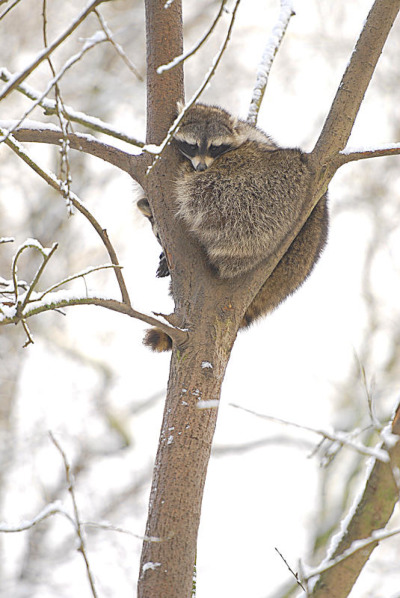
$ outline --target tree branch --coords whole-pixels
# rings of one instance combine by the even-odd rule
[[[341,82],[318,140],[311,154],[313,162],[323,167],[331,161],[329,168],[330,178],[341,163],[337,160],[338,153],[344,149],[352,130],[358,111],[391,28],[400,8],[400,0],[376,0],[367,18]]]
[[[264,50],[258,69],[255,84],[247,118],[248,122],[255,125],[257,122],[258,114],[262,103],[269,78],[269,74],[275,57],[278,51],[288,26],[291,17],[295,15],[292,4],[292,0],[281,0],[280,11],[277,22],[270,35]]]
[[[392,447],[387,449],[390,456],[390,463],[376,461],[370,474],[363,494],[353,515],[340,541],[330,557],[330,561],[336,559],[345,553],[355,541],[373,537],[374,531],[383,529],[389,520],[399,497],[399,491],[393,471],[400,466],[400,439]],[[309,596],[313,598],[346,598],[375,547],[379,544],[379,535],[374,542],[366,544],[363,549],[356,552],[344,560],[338,559],[337,564],[321,573]],[[400,404],[393,419],[391,431],[394,436],[400,436]]]
[[[49,46],[40,52],[30,65],[29,65],[11,81],[5,86],[0,94],[0,101],[9,95],[9,93],[19,85],[45,60],[51,55],[53,51],[65,41],[69,36],[86,18],[94,9],[103,2],[109,0],[93,0],[88,5],[65,31]]]
[[[400,154],[400,143],[396,144],[392,144],[385,146],[381,148],[361,149],[359,150],[355,149],[347,148],[340,153],[337,159],[337,163],[341,166],[350,162],[355,161],[377,157],[391,156]]]
[[[128,305],[114,299],[95,296],[81,297],[77,297],[75,293],[70,293],[64,292],[58,293],[56,292],[51,294],[45,302],[41,302],[34,300],[29,303],[22,314],[16,314],[12,305],[7,304],[7,310],[0,310],[0,325],[15,324],[21,321],[38,314],[50,311],[58,310],[66,307],[80,305],[90,305],[102,307],[128,316],[142,321],[158,328],[166,332],[177,344],[184,344],[187,339],[187,333],[179,328],[175,328],[166,324],[160,320],[137,311]]]
[[[70,121],[80,124],[90,129],[110,136],[121,140],[138,147],[144,147],[144,142],[114,128],[107,123],[96,117],[90,116],[82,112],[75,110],[69,106],[63,105],[63,110],[62,114]],[[37,101],[40,106],[44,108],[45,115],[51,115],[57,112],[56,101],[44,97],[44,93],[37,90],[25,83],[17,86],[15,89],[33,101]],[[13,79],[15,75],[11,74],[6,68],[0,68],[0,79],[7,82]]]
[[[138,156],[122,150],[116,147],[100,141],[91,135],[78,133],[69,133],[67,137],[70,143],[71,148],[81,151],[102,159],[107,162],[127,172],[138,179],[142,177],[144,169],[140,169]],[[37,122],[25,122],[25,125],[18,127],[13,133],[14,138],[19,141],[45,143],[58,145],[62,145],[62,131],[54,125]],[[0,127],[7,130],[11,129],[13,125],[13,121],[0,121]]]

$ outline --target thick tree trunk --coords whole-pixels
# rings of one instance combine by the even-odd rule
[[[138,593],[139,598],[190,598],[192,588],[192,579],[196,555],[197,536],[200,519],[202,497],[213,437],[216,423],[221,384],[228,357],[215,356],[217,362],[209,355],[210,361],[203,361],[200,353],[186,355],[182,360],[178,350],[173,353],[168,389],[150,499],[146,538],[143,548]]]

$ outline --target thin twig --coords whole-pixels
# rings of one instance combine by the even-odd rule
[[[124,303],[130,306],[131,304],[128,291],[121,271],[119,262],[115,251],[110,241],[106,231],[102,228],[98,222],[82,203],[76,195],[71,192],[70,197],[71,202],[77,210],[83,214],[97,232],[106,248],[112,263],[116,267],[114,270]],[[6,144],[52,187],[59,192],[61,191],[62,182],[57,179],[53,174],[42,169],[31,159],[20,144],[11,137],[7,139]],[[2,131],[0,128],[0,135]]]
[[[375,458],[375,459],[384,463],[388,463],[390,460],[389,456],[386,450],[379,447],[372,449],[363,445],[358,444],[349,439],[347,434],[339,432],[333,433],[292,422],[279,418],[259,413],[232,403],[230,403],[231,406],[266,420],[290,426],[307,431],[311,432],[333,442],[337,442],[338,444],[352,449],[366,456]]]
[[[105,34],[107,39],[111,44],[130,70],[140,81],[144,80],[142,75],[141,75],[136,67],[130,60],[127,56],[123,49],[121,45],[116,42],[113,38],[113,35],[106,22],[100,12],[96,9],[93,11],[96,15]]]
[[[301,589],[306,592],[305,588],[300,580],[299,575],[298,573],[294,572],[285,558],[278,549],[279,548],[275,547],[275,550],[281,558],[285,564],[289,571],[293,576],[295,578],[296,582]]]
[[[181,55],[176,57],[168,63],[157,68],[157,74],[162,74],[162,73],[175,67],[196,53],[200,48],[207,40],[215,28],[218,22],[221,17],[225,7],[227,0],[222,0],[220,8],[213,22],[208,30],[192,49],[185,53]]]
[[[57,75],[50,56],[48,56],[47,61],[52,74],[55,96],[56,113],[60,127],[62,131],[61,150],[60,178],[64,182],[60,189],[66,202],[66,206],[71,216],[72,214],[72,205],[70,197],[72,180],[69,159],[69,148],[68,133],[71,128],[71,124],[69,120],[64,118],[63,114],[64,110],[64,104],[58,82],[65,70],[62,69],[62,74]],[[43,17],[43,39],[45,48],[48,48],[47,31],[47,0],[43,0],[42,19]]]
[[[280,11],[277,22],[270,35],[264,50],[261,61],[258,68],[255,84],[247,118],[248,122],[255,125],[257,122],[258,115],[268,82],[269,78],[269,74],[275,57],[278,51],[288,26],[291,17],[295,15],[292,5],[292,0],[281,0]]]
[[[379,530],[374,531],[370,538],[355,540],[348,549],[338,556],[322,564],[303,577],[303,581],[308,581],[326,571],[328,571],[360,551],[384,540],[400,534],[400,528],[397,528],[391,531]]]
[[[20,84],[45,60],[51,55],[53,51],[65,41],[73,31],[79,27],[79,26],[94,9],[105,0],[92,0],[65,31],[49,46],[39,53],[30,65],[29,65],[11,81],[4,88],[0,94],[0,100],[4,99],[14,89]]]
[[[71,121],[82,125],[94,131],[102,133],[121,140],[138,147],[144,147],[144,142],[133,137],[112,127],[107,123],[96,117],[90,116],[80,111],[76,111],[68,105],[63,105],[63,115]],[[45,109],[45,115],[50,115],[55,114],[57,109],[55,101],[50,99],[45,98],[46,93],[37,90],[25,83],[16,86],[16,91],[18,91],[27,97],[34,101],[38,100],[38,104]],[[13,79],[14,75],[4,67],[0,69],[0,79],[7,82]]]
[[[64,465],[68,487],[68,490],[70,494],[74,512],[75,526],[76,531],[80,544],[78,550],[82,555],[85,563],[87,574],[93,597],[93,598],[97,598],[97,594],[95,586],[94,579],[89,563],[87,552],[85,539],[80,518],[75,492],[75,486],[74,477],[71,471],[71,468],[66,455],[63,449],[52,433],[53,432],[49,432],[51,440],[61,455]]]
[[[61,508],[58,502],[54,502],[45,506],[33,519],[19,523],[20,524],[13,525],[2,523],[0,525],[0,533],[16,533],[28,530],[50,517],[56,514],[60,514],[65,517],[75,526],[74,520],[72,518],[65,510]]]
[[[86,521],[81,523],[82,526],[91,528],[100,529],[108,531],[112,531],[124,534],[129,535],[142,541],[159,543],[166,540],[170,540],[172,536],[168,536],[168,537],[164,539],[157,537],[153,537],[143,536],[126,529],[119,526],[116,526],[107,522],[94,522]]]

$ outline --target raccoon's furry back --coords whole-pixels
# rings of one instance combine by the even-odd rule
[[[221,156],[205,172],[195,172],[186,161],[176,183],[178,214],[205,248],[210,262],[222,278],[236,277],[253,268],[273,251],[291,229],[300,211],[301,205],[298,200],[306,187],[306,168],[301,151],[296,149],[273,149],[268,145],[253,141],[247,141],[237,148]]]

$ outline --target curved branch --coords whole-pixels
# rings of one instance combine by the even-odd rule
[[[157,72],[158,74],[162,74],[163,72],[173,68],[182,63],[189,58],[194,55],[207,40],[215,28],[224,11],[227,0],[222,0],[218,13],[210,27],[203,37],[198,41],[192,49],[176,57],[171,61],[167,64],[158,67]]]
[[[328,163],[336,154],[344,149],[352,130],[358,111],[391,28],[400,8],[400,0],[376,0],[368,16],[341,82],[319,138],[310,156],[316,165],[323,165]],[[333,176],[333,171],[329,177]]]
[[[107,123],[96,117],[90,116],[82,112],[75,110],[71,107],[63,104],[62,109],[62,113],[68,120],[82,125],[90,129],[110,136],[121,140],[138,147],[144,147],[144,142],[114,128]],[[48,115],[57,114],[57,109],[56,102],[45,97],[45,93],[39,91],[24,82],[15,89],[44,108],[44,114]],[[16,76],[3,67],[0,70],[0,79],[6,82],[10,81]]]
[[[138,156],[134,154],[105,143],[88,134],[74,133],[69,133],[67,136],[71,148],[81,151],[100,158],[109,163],[127,172],[136,179],[136,165],[139,165]],[[31,121],[26,121],[25,124],[20,126],[13,132],[13,136],[19,141],[42,143],[61,145],[62,141],[62,131],[54,125]],[[0,127],[4,129],[11,129],[13,124],[12,121],[0,121]],[[137,177],[139,180],[140,172],[138,168]]]
[[[128,316],[139,320],[156,327],[164,331],[178,344],[183,344],[187,338],[187,333],[181,329],[172,327],[153,317],[135,310],[130,306],[114,299],[97,297],[67,297],[64,291],[57,300],[57,293],[53,293],[53,299],[50,297],[45,303],[41,302],[35,306],[35,301],[31,302],[26,308],[23,314],[8,316],[4,314],[0,320],[0,325],[15,324],[19,323],[22,319],[26,320],[28,318],[41,313],[62,309],[66,307],[80,305],[92,305],[102,307]]]
[[[69,200],[74,207],[89,221],[101,239],[108,253],[112,263],[115,267],[115,274],[120,288],[123,301],[130,306],[130,300],[128,291],[121,271],[119,267],[119,262],[114,248],[108,236],[107,230],[102,228],[98,221],[73,192],[69,192]],[[62,194],[62,182],[57,179],[53,174],[42,169],[29,157],[19,143],[15,141],[13,136],[9,135],[5,142],[13,151],[53,188]],[[2,134],[2,130],[0,126],[0,134]]]

